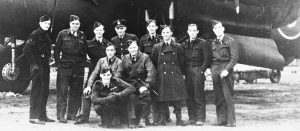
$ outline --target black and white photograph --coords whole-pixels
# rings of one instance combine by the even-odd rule
[[[199,130],[222,131],[242,130],[257,131],[296,131],[300,130],[300,0],[0,0],[0,129],[8,131],[22,130],[27,131],[48,131],[111,130],[176,131],[187,130],[194,131]]]

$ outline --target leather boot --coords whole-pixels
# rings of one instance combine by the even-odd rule
[[[89,121],[87,116],[81,115],[76,121],[74,124],[77,125],[78,124],[82,124],[90,122]]]
[[[45,121],[38,119],[29,119],[29,122],[33,124],[36,124],[45,125]]]
[[[128,127],[132,129],[132,128],[136,128],[135,121],[135,119],[129,119],[128,125],[129,123]]]
[[[146,121],[143,117],[141,120],[140,118],[139,124],[139,128],[145,128],[146,126]]]
[[[160,125],[164,125],[162,126],[167,125],[166,117],[163,115],[161,115],[161,118],[159,122],[157,123]]]
[[[186,126],[187,125],[182,119],[182,117],[181,112],[177,112],[176,115],[176,125],[179,126]]]

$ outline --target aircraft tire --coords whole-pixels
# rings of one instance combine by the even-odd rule
[[[270,77],[270,81],[273,83],[279,83],[279,82],[281,78],[281,72],[278,70],[272,70]]]
[[[19,72],[17,77],[13,80],[9,80],[5,78],[3,72],[5,65],[8,65],[6,64],[11,63],[11,50],[10,46],[4,46],[0,45],[0,67],[1,71],[0,84],[0,92],[11,92],[18,93],[22,94],[28,87],[30,83],[31,79],[29,69],[30,67],[24,57],[19,59],[17,63],[16,64],[19,69]],[[22,54],[22,49],[19,47],[17,47],[16,50],[16,56],[20,56],[21,52]]]

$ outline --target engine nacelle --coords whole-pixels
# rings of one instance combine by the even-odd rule
[[[239,56],[238,63],[268,68],[276,70],[282,70],[284,66],[285,62],[284,58],[279,52],[276,44],[274,40],[271,39],[254,37],[244,36],[239,35],[227,34],[231,37],[236,41],[239,47]]]

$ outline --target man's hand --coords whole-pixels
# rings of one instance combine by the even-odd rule
[[[146,92],[147,88],[143,86],[139,88],[139,91],[141,95],[145,90]]]
[[[183,79],[185,79],[185,75],[183,75]]]
[[[221,78],[223,78],[227,76],[228,76],[229,72],[227,70],[223,70],[220,75]]]
[[[91,94],[91,87],[89,86],[85,88],[83,92],[84,96],[85,97]]]
[[[31,64],[31,68],[32,70],[39,69],[39,66],[36,64],[32,65]]]
[[[30,67],[30,72],[31,76],[35,75],[38,71],[39,70],[39,66],[36,64],[32,65]]]

